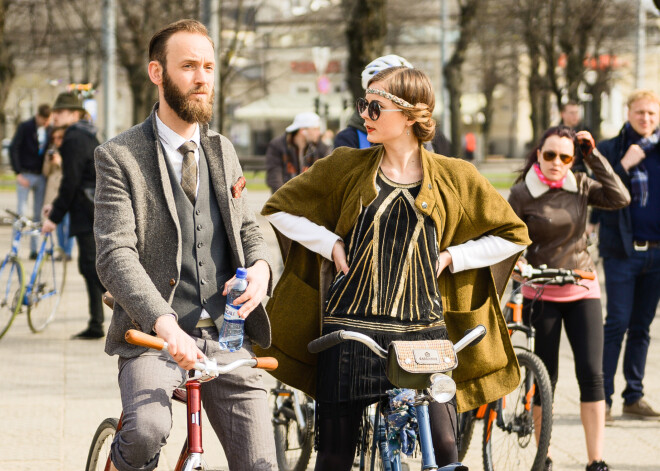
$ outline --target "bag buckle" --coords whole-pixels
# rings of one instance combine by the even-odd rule
[[[633,241],[633,247],[635,251],[639,251],[641,252],[648,251],[649,247],[649,242],[647,241],[640,242],[636,241]]]

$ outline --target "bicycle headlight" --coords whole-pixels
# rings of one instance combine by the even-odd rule
[[[453,379],[445,374],[441,373],[437,373],[430,376],[431,385],[427,390],[428,394],[438,403],[445,403],[451,400],[455,396],[456,390],[456,385]]]

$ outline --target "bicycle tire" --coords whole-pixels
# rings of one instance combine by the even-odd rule
[[[552,426],[552,393],[550,379],[542,360],[532,352],[525,350],[519,350],[517,355],[521,370],[521,382],[516,389],[503,398],[490,405],[487,412],[483,437],[483,463],[485,471],[542,471],[550,442]],[[534,397],[527,384],[535,384],[537,393],[543,405],[542,409],[540,437],[537,444],[534,431],[535,425],[533,420],[535,400],[531,401],[531,406],[527,409],[526,400]]]
[[[458,435],[457,439],[458,457],[458,461],[461,462],[465,459],[473,434],[476,420],[475,414],[475,410],[463,412],[458,414]]]
[[[0,268],[0,339],[4,336],[11,326],[21,309],[25,287],[22,264],[16,257],[6,257]]]
[[[98,427],[93,438],[88,455],[85,471],[96,471],[105,470],[106,464],[108,460],[110,452],[110,446],[115,435],[118,425],[118,419],[114,418],[106,418]]]
[[[314,428],[313,424],[314,418],[314,408],[313,403],[309,397],[304,395],[305,401],[301,406],[305,419],[304,427],[299,427],[298,422],[291,403],[288,401],[274,413],[274,435],[278,467],[280,471],[303,471],[307,469],[314,445]]]
[[[37,274],[28,297],[28,306],[27,310],[28,318],[28,324],[33,333],[41,333],[54,318],[60,303],[66,276],[66,256],[61,248],[55,247],[51,253],[45,252],[40,264],[36,268]]]

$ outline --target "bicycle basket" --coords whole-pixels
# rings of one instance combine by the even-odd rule
[[[387,376],[391,383],[400,388],[421,389],[429,387],[430,383],[430,376],[435,373],[447,372],[456,368],[458,361],[451,340],[422,340],[420,341],[393,341],[388,348]]]

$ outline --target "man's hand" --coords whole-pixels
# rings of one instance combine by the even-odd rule
[[[56,229],[57,225],[49,219],[47,217],[42,223],[42,234],[44,234],[52,232]]]
[[[168,349],[170,354],[180,367],[186,370],[190,370],[198,359],[203,359],[204,355],[190,336],[182,330],[173,316],[168,314],[159,317],[154,325],[154,330],[158,336],[168,343]]]
[[[25,188],[29,187],[29,180],[19,173],[19,174],[16,175],[16,179],[18,184]]]
[[[642,148],[636,144],[632,144],[628,149],[621,161],[622,166],[626,172],[631,168],[636,166],[645,159],[646,155]]]
[[[332,260],[334,261],[337,272],[343,271],[344,275],[348,274],[349,268],[347,264],[347,259],[345,251],[345,246],[343,241],[340,239],[335,242],[332,251]]]
[[[263,260],[259,260],[251,267],[247,268],[247,277],[248,285],[246,291],[238,298],[233,302],[238,305],[243,304],[238,312],[239,316],[244,319],[258,306],[266,295],[270,278],[270,268],[267,262]],[[234,281],[235,276],[224,285],[223,295],[227,296],[228,290],[228,286]]]

